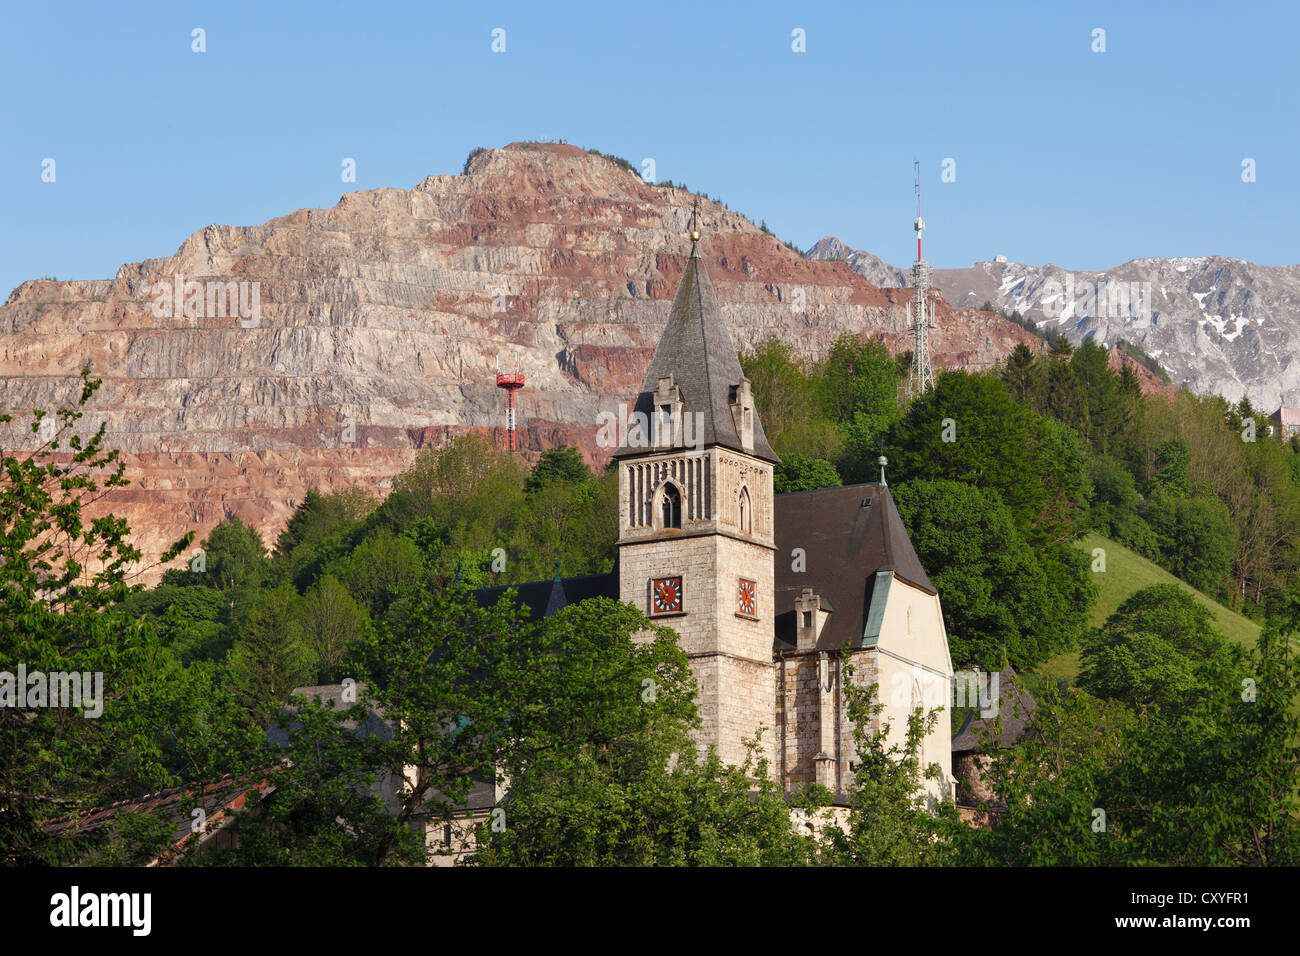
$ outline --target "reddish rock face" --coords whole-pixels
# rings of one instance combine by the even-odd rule
[[[597,414],[632,398],[640,386],[690,248],[687,236],[693,195],[650,185],[606,160],[566,145],[514,144],[476,155],[464,176],[432,176],[411,190],[383,189],[346,194],[332,210],[305,209],[253,227],[209,226],[189,238],[172,257],[123,266],[114,280],[23,283],[0,310],[0,408],[13,413],[74,403],[78,371],[86,363],[104,383],[83,423],[90,430],[106,420],[109,444],[125,452],[132,486],[107,498],[103,505],[129,519],[137,545],[151,557],[188,529],[201,537],[225,516],[237,515],[261,530],[269,543],[310,486],[329,490],[360,484],[379,496],[419,449],[464,432],[486,432],[505,444],[505,395],[495,387],[494,368],[522,371],[529,384],[517,394],[523,454],[530,458],[561,441],[577,446],[599,468],[609,456],[597,443]],[[844,331],[879,339],[894,351],[911,348],[906,326],[907,290],[877,288],[842,262],[807,261],[717,202],[700,201],[701,250],[737,347],[743,351],[774,334],[817,357]],[[1038,341],[995,315],[940,304],[932,348],[936,368],[988,369],[1020,341]],[[13,426],[0,438],[9,448],[30,446],[32,437]]]

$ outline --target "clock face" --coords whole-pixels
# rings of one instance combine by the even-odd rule
[[[659,614],[682,611],[682,577],[671,577],[652,581],[652,613]]]
[[[751,616],[756,616],[756,582],[740,578],[739,584],[738,605],[739,613]]]

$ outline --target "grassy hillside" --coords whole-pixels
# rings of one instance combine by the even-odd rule
[[[1100,593],[1089,622],[1093,626],[1100,626],[1128,596],[1148,586],[1163,583],[1175,584],[1210,609],[1217,629],[1232,641],[1254,647],[1261,626],[1225,607],[1138,554],[1111,540],[1093,533],[1079,540],[1075,545],[1090,554],[1096,548],[1105,549],[1106,571],[1093,574]],[[1079,651],[1075,650],[1050,659],[1038,670],[1052,677],[1073,679],[1079,671]]]

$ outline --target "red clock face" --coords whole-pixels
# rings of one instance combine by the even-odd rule
[[[739,583],[738,608],[740,614],[756,616],[756,582],[748,580],[741,579]]]
[[[682,608],[682,580],[679,576],[670,578],[660,579],[652,581],[652,607],[653,613],[658,614],[680,612]]]

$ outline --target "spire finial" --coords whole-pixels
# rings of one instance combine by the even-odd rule
[[[887,486],[885,475],[885,468],[888,463],[887,459],[883,454],[877,459],[877,463],[880,467],[881,471],[880,485]]]
[[[693,258],[698,257],[698,246],[701,236],[697,228],[698,208],[698,197],[694,197],[693,204],[689,236],[692,243],[692,251],[691,255]]]

